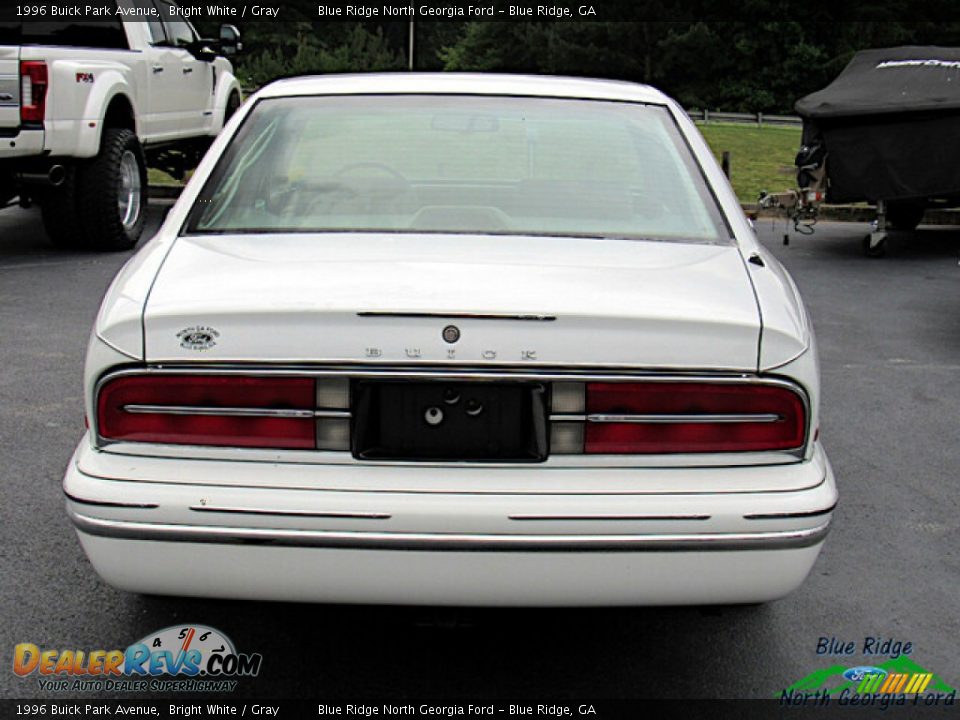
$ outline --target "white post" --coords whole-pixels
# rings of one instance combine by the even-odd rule
[[[409,23],[408,52],[408,70],[413,72],[414,68],[415,33],[415,24],[412,19]]]

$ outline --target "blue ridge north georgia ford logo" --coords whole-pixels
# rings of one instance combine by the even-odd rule
[[[217,343],[220,333],[215,329],[211,327],[202,325],[185,328],[176,334],[182,348],[202,351],[214,347]]]

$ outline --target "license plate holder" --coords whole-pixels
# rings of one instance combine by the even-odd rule
[[[542,462],[547,457],[547,431],[544,384],[534,382],[505,382],[364,380],[354,382],[351,442],[354,457],[365,460],[499,462]]]

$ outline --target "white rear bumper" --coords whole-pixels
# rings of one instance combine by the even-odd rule
[[[12,137],[0,137],[0,161],[11,159],[41,155],[44,149],[44,129],[22,129],[18,134]]]
[[[782,473],[819,474],[820,482],[798,481],[802,489],[774,492],[656,492],[552,493],[357,491],[203,484],[203,474],[220,474],[231,463],[166,459],[170,481],[137,478],[139,458],[126,458],[129,478],[95,476],[96,454],[83,442],[63,481],[69,510],[84,548],[99,575],[118,588],[147,593],[299,601],[473,605],[621,605],[761,602],[784,596],[803,582],[821,549],[837,496],[833,475],[820,447],[811,461],[787,466],[739,467],[743,474]],[[528,484],[532,475],[550,470],[489,468],[492,475],[522,471]],[[585,480],[604,472],[604,468],[567,469]],[[462,468],[430,469],[456,476]],[[685,471],[716,475],[716,467]],[[267,475],[277,466],[263,462],[260,470]],[[636,470],[638,477],[664,471]],[[372,473],[391,471],[377,466]]]

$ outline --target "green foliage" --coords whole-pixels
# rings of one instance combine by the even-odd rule
[[[824,16],[811,9],[810,20],[787,20],[600,22],[458,22],[452,21],[416,22],[415,65],[420,70],[546,73],[630,80],[654,84],[688,107],[716,110],[789,113],[797,99],[828,84],[859,49],[907,44],[960,45],[960,22],[935,22],[918,17],[913,23],[896,21],[903,13],[902,0],[877,0],[861,13],[864,19],[853,22],[824,21]],[[237,60],[238,74],[246,85],[258,86],[278,77],[308,73],[355,72],[404,69],[407,65],[408,21],[348,22],[317,20],[313,0],[285,0],[283,22],[248,22],[241,25],[247,52]],[[746,0],[740,17],[772,18],[769,0]],[[649,16],[667,15],[666,0],[650,0],[645,3]],[[208,22],[202,30],[213,37],[217,26]]]
[[[405,67],[405,58],[388,44],[381,29],[367,30],[362,24],[354,24],[334,42],[321,41],[309,23],[294,23],[290,31],[267,42],[257,51],[241,57],[237,67],[238,75],[244,85],[256,87],[278,78],[291,75],[399,70]]]
[[[872,21],[868,22],[764,21],[709,22],[645,22],[467,23],[458,41],[442,48],[438,54],[446,70],[469,70],[566,74],[622,79],[652,83],[688,106],[731,111],[791,112],[796,99],[827,84],[859,49],[905,44],[956,44],[960,38],[960,22],[945,23]]]

